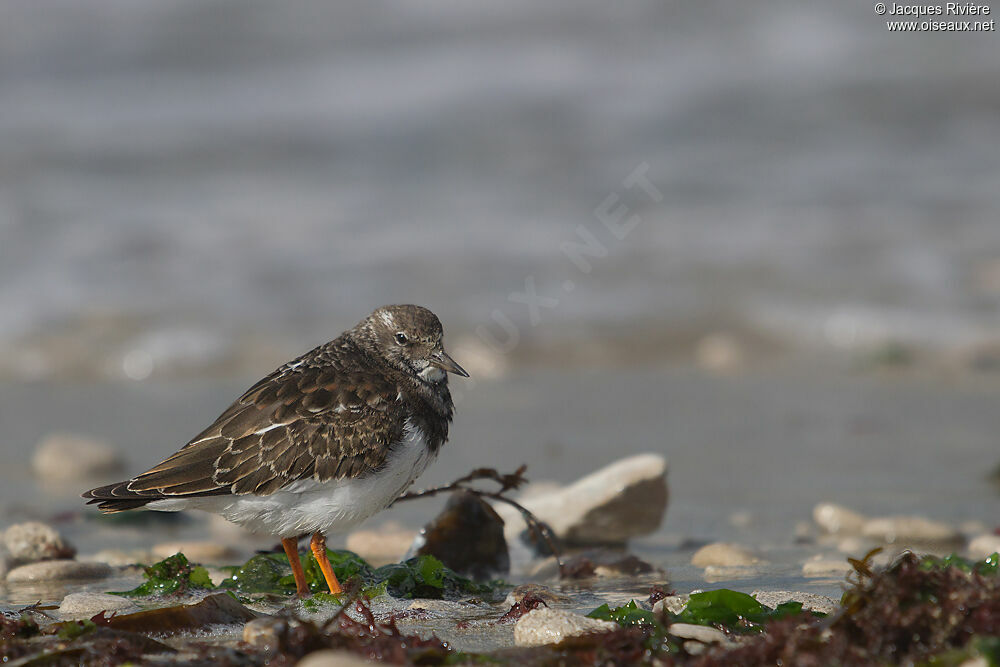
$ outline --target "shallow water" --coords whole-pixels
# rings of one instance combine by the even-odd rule
[[[624,455],[646,451],[663,453],[669,460],[670,505],[661,531],[634,542],[634,551],[667,572],[679,592],[707,586],[699,570],[688,565],[691,553],[702,543],[724,539],[756,547],[770,563],[749,579],[710,584],[748,590],[765,587],[839,593],[838,580],[806,580],[801,575],[801,563],[814,552],[835,553],[834,546],[796,543],[797,524],[810,521],[812,507],[819,501],[836,501],[868,514],[918,514],[958,524],[973,519],[992,527],[1000,498],[985,476],[996,461],[996,402],[1000,387],[989,378],[942,380],[910,374],[861,373],[833,365],[759,368],[738,376],[717,376],[686,367],[610,372],[521,371],[503,380],[480,383],[461,398],[447,451],[418,482],[421,487],[446,482],[480,465],[510,470],[526,462],[530,479],[568,482]],[[211,420],[246,384],[185,381],[167,383],[105,384],[88,387],[0,384],[0,422],[4,423],[0,500],[4,524],[29,518],[54,519],[84,555],[105,548],[133,549],[160,542],[214,535],[248,552],[274,543],[267,537],[248,539],[241,532],[219,533],[198,514],[141,513],[128,525],[82,518],[84,482],[47,487],[30,476],[31,447],[45,433],[63,429],[104,437],[127,451],[131,470],[154,464]],[[372,526],[391,518],[416,528],[439,511],[442,498],[403,503],[369,521]]]

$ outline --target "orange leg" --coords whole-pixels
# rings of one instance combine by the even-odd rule
[[[331,594],[340,594],[342,589],[330,563],[326,551],[326,538],[321,533],[317,532],[312,536],[310,545],[314,556],[323,573]]]
[[[296,584],[297,591],[297,595],[302,598],[309,597],[311,593],[306,581],[298,550],[298,538],[283,538],[281,542],[290,564]]]

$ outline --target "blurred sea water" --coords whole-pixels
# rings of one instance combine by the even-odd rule
[[[534,339],[577,340],[604,334],[655,337],[674,330],[744,329],[796,343],[845,346],[890,340],[949,347],[995,336],[1000,294],[1000,157],[990,139],[1000,131],[999,61],[994,34],[890,35],[869,8],[815,2],[705,3],[421,3],[417,5],[228,2],[14,1],[0,8],[0,367],[6,377],[58,377],[62,374],[133,376],[165,368],[192,374],[256,370],[259,354],[277,361],[332,336],[381,303],[414,301],[432,306],[453,331],[472,332],[499,309]],[[560,249],[583,225],[607,250],[584,276]],[[621,241],[610,235],[594,213],[610,197],[641,219]],[[560,300],[532,327],[527,308],[507,298],[531,276],[539,294]],[[640,165],[663,198],[658,202],[622,181]]]

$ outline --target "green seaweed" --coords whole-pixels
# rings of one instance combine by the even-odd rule
[[[662,626],[655,616],[652,611],[641,609],[634,600],[626,604],[612,609],[605,603],[588,614],[589,617],[602,620],[613,621],[624,627],[643,625],[655,627]]]
[[[996,552],[982,560],[977,561],[964,558],[954,553],[944,557],[925,556],[921,559],[920,566],[926,570],[954,567],[966,573],[974,572],[983,575],[996,575],[1000,569],[1000,553]]]
[[[774,609],[762,604],[750,595],[728,589],[715,590],[692,594],[684,609],[676,617],[676,621],[701,625],[721,626],[734,632],[761,632],[767,622],[802,613],[802,602],[788,601],[780,604]],[[823,614],[813,612],[817,617]]]
[[[401,598],[445,598],[452,599],[474,595],[495,595],[504,582],[477,583],[459,575],[432,556],[422,556],[403,562],[374,569],[363,559],[351,551],[327,549],[327,554],[337,577],[342,583],[358,577],[361,581],[364,594],[370,598],[385,594]],[[295,585],[287,557],[279,553],[256,555],[221,583],[220,587],[244,593],[267,593],[289,595],[295,593]],[[302,559],[304,572],[308,586],[314,594],[328,594],[326,581],[316,560],[310,551]],[[311,606],[321,604],[324,600],[319,600]]]
[[[761,632],[767,622],[802,613],[802,602],[790,601],[778,605],[775,609],[765,606],[748,594],[726,589],[716,590],[692,594],[684,610],[679,614],[667,614],[671,623],[676,622],[721,627],[732,632]],[[656,636],[664,635],[668,631],[652,611],[643,609],[633,600],[614,609],[605,604],[588,613],[589,617],[616,622],[623,627],[639,626],[653,629]]]
[[[363,581],[371,576],[372,568],[366,561],[353,552],[346,550],[335,550],[327,549],[327,555],[331,565],[339,581],[345,582],[355,577],[361,577]],[[311,551],[302,560],[303,568],[310,590],[314,593],[323,593],[329,590],[320,566]],[[282,584],[290,586],[294,591],[294,577],[290,574],[281,580]]]
[[[50,632],[54,630],[56,635],[61,639],[71,641],[81,636],[97,629],[97,625],[90,619],[78,621],[68,621],[55,624],[50,630]]]
[[[296,592],[294,582],[286,584],[281,581],[286,577],[291,578],[287,557],[282,554],[258,554],[249,559],[244,565],[235,569],[229,577],[220,582],[219,587],[244,593],[266,593],[289,594]]]
[[[504,582],[495,581],[486,583],[478,583],[463,577],[444,565],[436,557],[429,555],[422,555],[400,563],[387,565],[379,568],[372,573],[372,580],[368,582],[369,586],[385,583],[385,592],[394,597],[401,598],[414,598],[455,599],[472,595],[495,595]]]
[[[192,566],[182,553],[178,553],[145,568],[144,574],[146,581],[130,591],[111,592],[114,594],[129,597],[144,597],[157,595],[162,596],[182,593],[194,589],[204,589],[209,590],[214,588],[207,570],[201,566]]]

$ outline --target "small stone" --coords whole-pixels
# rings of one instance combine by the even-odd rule
[[[400,562],[418,535],[418,531],[407,529],[398,524],[386,524],[376,529],[355,531],[349,534],[346,540],[346,548],[356,553],[375,567],[387,564]]]
[[[216,564],[229,563],[240,557],[239,551],[229,546],[215,541],[179,541],[156,544],[152,549],[152,555],[158,561],[181,552],[190,562],[200,564],[209,563]]]
[[[955,529],[945,523],[916,516],[897,516],[871,519],[866,522],[861,530],[863,536],[889,544],[900,546],[935,547],[945,547],[963,542],[961,534]]]
[[[281,636],[286,633],[288,624],[287,619],[273,616],[264,616],[248,621],[244,626],[242,637],[244,642],[255,648],[265,650],[274,650],[278,648]]]
[[[504,522],[493,508],[479,497],[466,491],[452,493],[442,512],[423,529],[415,544],[421,544],[415,551],[415,555],[433,555],[447,566],[459,573],[480,580],[485,580],[497,574],[506,574],[510,567],[510,559],[504,532]]]
[[[691,558],[691,564],[698,567],[719,566],[724,567],[747,566],[759,563],[761,559],[749,550],[739,545],[728,543],[713,543],[704,546],[696,551]]]
[[[103,611],[109,612],[130,613],[139,609],[138,605],[126,598],[120,596],[102,593],[80,592],[66,595],[62,601],[58,610],[61,617],[68,620],[88,619]]]
[[[558,604],[567,603],[571,601],[570,597],[557,593],[550,588],[539,584],[527,583],[515,587],[507,596],[505,600],[505,604],[511,606],[520,602],[526,597],[529,596],[540,599],[550,606]]]
[[[844,558],[831,558],[819,555],[807,561],[803,564],[802,571],[803,576],[810,577],[816,577],[841,576],[845,575],[852,570],[850,563]]]
[[[652,572],[656,569],[649,563],[641,559],[634,555],[629,554],[612,562],[597,564],[594,570],[595,576],[608,578],[611,577],[631,577]]]
[[[856,535],[860,533],[867,519],[862,515],[844,507],[833,503],[820,503],[813,508],[813,516],[815,523],[826,532],[832,534]]]
[[[1000,552],[1000,535],[992,534],[983,534],[972,539],[969,544],[968,551],[969,557],[978,560],[982,560],[992,555],[993,553]]]
[[[445,600],[429,599],[419,599],[413,601],[407,608],[411,610],[437,613],[449,616],[454,616],[468,610],[468,605],[462,602]]]
[[[666,477],[667,462],[663,455],[648,453],[627,457],[596,471],[566,487],[544,494],[526,495],[521,498],[522,504],[540,520],[550,526],[556,535],[566,543],[577,545],[623,544],[630,538],[655,532],[659,528],[667,507],[668,493]],[[495,508],[505,522],[507,539],[512,541],[524,531],[525,525],[518,510],[499,503]]]
[[[677,595],[669,596],[658,601],[653,606],[653,611],[657,618],[664,619],[667,611],[672,614],[680,614],[687,604],[690,598],[690,594]]]
[[[839,608],[839,603],[832,598],[814,593],[795,591],[758,591],[752,591],[751,596],[763,605],[773,609],[786,602],[793,601],[802,603],[802,609],[828,614]]]
[[[11,565],[15,565],[47,560],[72,558],[76,553],[75,548],[64,539],[55,528],[41,522],[27,522],[10,526],[3,534],[3,544],[7,551]]]
[[[54,581],[104,578],[112,574],[112,567],[102,563],[88,563],[71,560],[49,560],[23,565],[12,569],[7,576],[7,582],[12,583],[21,583],[43,581]]]
[[[753,566],[727,566],[709,565],[704,568],[703,577],[707,582],[716,582],[750,578],[760,575],[760,568]]]
[[[37,476],[44,480],[55,481],[80,480],[117,474],[123,469],[123,459],[109,443],[72,434],[55,433],[46,437],[37,445],[32,461],[32,467]]]
[[[372,663],[355,654],[344,650],[327,649],[323,649],[308,654],[295,664],[298,667],[369,667]]]
[[[104,563],[113,567],[126,567],[140,565],[150,563],[156,560],[148,549],[134,549],[130,550],[114,549],[105,549],[91,554],[87,554],[78,556],[78,560],[85,562],[91,562]]]
[[[596,619],[565,611],[541,607],[528,612],[517,621],[514,628],[515,645],[522,647],[539,646],[557,643],[567,638],[593,633],[609,632],[620,627],[617,623]]]
[[[715,332],[704,336],[696,343],[695,356],[698,364],[709,371],[718,372],[731,372],[739,369],[745,362],[746,354],[743,346],[738,338],[729,332]]]
[[[837,550],[842,553],[852,555],[862,556],[867,553],[877,545],[874,542],[868,539],[857,536],[851,536],[842,539],[837,542]]]
[[[706,644],[727,644],[731,643],[723,632],[713,627],[701,625],[682,623],[673,623],[668,627],[668,631],[673,635],[683,639],[691,639]]]

